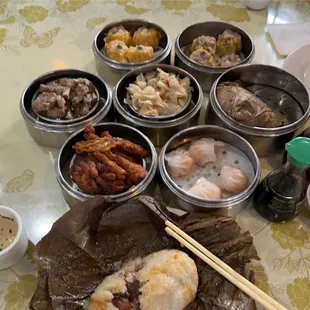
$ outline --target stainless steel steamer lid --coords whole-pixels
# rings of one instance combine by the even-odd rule
[[[136,125],[144,127],[157,128],[167,128],[180,125],[189,119],[199,111],[201,107],[203,100],[203,93],[201,88],[199,84],[195,78],[190,74],[184,70],[177,67],[171,65],[159,64],[151,64],[136,69],[128,73],[122,77],[115,87],[113,93],[113,102],[116,109],[125,119],[136,124]],[[194,103],[194,107],[185,114],[175,118],[170,119],[156,120],[148,119],[136,116],[129,113],[124,108],[125,103],[121,102],[123,101],[120,97],[120,92],[127,92],[126,88],[129,84],[129,80],[136,77],[141,73],[151,72],[157,70],[155,69],[159,68],[165,71],[172,72],[177,74],[183,77],[188,76],[191,81],[191,85],[196,93],[194,97],[196,96],[197,98]],[[192,98],[193,100],[193,93]]]
[[[261,171],[259,159],[251,145],[243,138],[237,134],[227,129],[216,126],[206,125],[202,125],[186,129],[173,136],[165,145],[162,149],[159,158],[159,171],[164,182],[171,191],[180,198],[190,204],[207,208],[228,208],[245,200],[250,196],[251,196],[260,181]],[[238,148],[246,154],[251,162],[252,162],[255,173],[254,179],[247,189],[243,192],[237,195],[228,198],[216,200],[207,200],[189,195],[183,190],[176,185],[169,175],[165,163],[165,154],[169,151],[189,142],[193,139],[202,136],[214,137],[216,139],[230,144]]]
[[[239,133],[244,134],[249,134],[255,136],[264,137],[277,136],[287,134],[293,132],[301,126],[308,120],[310,113],[310,105],[308,92],[303,84],[294,76],[280,68],[268,65],[256,64],[244,64],[230,69],[223,73],[214,83],[210,92],[210,103],[217,115],[224,123],[228,124],[230,128]],[[294,97],[298,95],[299,97],[299,103],[304,110],[304,115],[298,120],[290,124],[280,127],[272,128],[252,127],[241,124],[229,117],[222,109],[217,99],[216,90],[219,83],[229,80],[229,77],[233,76],[235,72],[239,76],[234,79],[244,80],[242,75],[251,74],[252,82],[263,85],[270,85],[271,81],[268,73],[274,73],[277,75],[282,76],[282,80],[280,79],[275,82],[284,87],[291,82],[294,81],[295,86],[292,90]]]
[[[255,47],[254,43],[249,34],[240,28],[228,23],[212,21],[207,22],[196,23],[191,25],[184,29],[177,37],[175,41],[175,51],[178,57],[188,66],[199,71],[209,73],[215,73],[220,74],[229,69],[249,62],[254,58],[255,51]],[[183,47],[189,44],[196,38],[202,35],[207,35],[216,37],[227,29],[230,29],[240,34],[241,35],[243,44],[246,44],[246,48],[247,52],[245,57],[239,64],[224,68],[207,66],[203,66],[195,62],[188,57],[183,51]]]
[[[126,132],[126,139],[131,131],[134,135],[138,135],[142,140],[144,140],[148,147],[148,151],[150,152],[151,160],[150,166],[148,172],[146,176],[138,185],[134,186],[127,191],[123,193],[115,195],[104,195],[105,198],[110,201],[116,201],[120,202],[131,198],[141,193],[151,182],[155,176],[157,168],[157,153],[155,148],[151,141],[143,134],[138,130],[130,126],[118,123],[99,123],[94,125],[94,128],[102,128],[102,131],[111,129],[111,127],[116,128],[114,129],[120,128]],[[77,136],[81,134],[85,129],[81,129],[70,136],[66,141],[60,150],[57,157],[55,164],[56,178],[61,187],[62,187],[74,197],[80,200],[90,199],[94,197],[94,195],[85,194],[71,187],[65,179],[62,170],[61,164],[64,151],[71,142],[73,140],[78,138]]]
[[[63,69],[48,72],[38,77],[26,86],[22,94],[20,101],[20,111],[25,121],[36,128],[45,131],[53,132],[57,133],[68,132],[73,132],[85,126],[90,123],[94,123],[102,119],[103,115],[107,113],[110,109],[112,104],[112,91],[110,87],[106,84],[104,80],[99,77],[88,72],[83,71],[75,69]],[[106,98],[99,97],[103,106],[98,112],[94,114],[90,117],[81,121],[68,124],[59,124],[42,121],[36,119],[29,114],[28,110],[31,109],[31,102],[30,98],[32,98],[29,92],[35,92],[31,88],[44,82],[53,80],[62,77],[90,77],[91,81],[97,80],[96,84],[100,84],[100,87],[96,86],[98,90],[99,94],[106,93]],[[27,110],[25,104],[30,105]]]
[[[139,19],[123,19],[108,24],[96,34],[95,38],[92,45],[92,49],[95,56],[100,60],[111,67],[117,70],[124,71],[130,71],[135,69],[141,66],[150,64],[155,63],[159,63],[168,56],[171,51],[172,46],[172,42],[170,37],[166,31],[159,25],[147,20]],[[104,55],[100,50],[101,42],[103,48],[104,37],[110,29],[118,25],[122,25],[126,28],[138,29],[140,27],[145,26],[157,29],[161,33],[166,41],[162,51],[157,54],[157,56],[147,61],[140,63],[121,63],[113,60]]]

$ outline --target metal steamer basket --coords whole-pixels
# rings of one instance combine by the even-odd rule
[[[149,65],[141,67],[125,75],[114,88],[113,97],[113,101],[116,112],[116,117],[120,122],[125,123],[138,129],[151,139],[156,147],[161,147],[168,141],[169,137],[186,128],[197,125],[199,120],[199,114],[203,99],[203,93],[196,79],[185,71],[177,67],[162,64],[158,65]],[[136,114],[124,101],[126,97],[128,84],[134,82],[137,76],[141,73],[145,73],[155,71],[158,67],[164,71],[174,73],[182,78],[188,76],[191,82],[192,92],[191,101],[185,110],[173,117],[164,119],[154,119],[142,117]]]
[[[100,78],[90,73],[74,69],[64,69],[46,73],[40,76],[30,83],[25,89],[20,100],[20,111],[27,127],[29,133],[36,142],[40,145],[49,147],[59,149],[72,133],[82,129],[89,124],[94,124],[103,121],[114,121],[114,111],[112,107],[112,92],[109,86]],[[40,118],[32,109],[32,101],[39,88],[41,83],[47,83],[58,79],[61,78],[85,78],[91,81],[97,89],[99,94],[99,103],[92,113],[90,113],[87,117],[77,121],[73,120],[69,123],[65,123],[53,122],[53,120],[48,121]]]
[[[209,92],[214,81],[224,72],[230,68],[243,64],[249,63],[253,60],[255,51],[254,43],[250,36],[242,29],[227,23],[221,22],[215,22],[206,22],[194,24],[188,27],[179,34],[175,41],[175,65],[185,70],[194,76],[198,81],[204,91]],[[203,66],[190,59],[185,50],[192,42],[196,38],[203,35],[217,38],[219,34],[223,33],[226,29],[229,29],[240,34],[242,39],[242,45],[241,62],[235,66],[227,67],[215,67]]]
[[[233,68],[222,74],[219,79],[215,82],[210,93],[210,100],[206,117],[206,123],[225,127],[239,134],[249,141],[259,156],[265,156],[278,153],[284,151],[285,144],[292,139],[296,131],[302,127],[308,119],[310,114],[309,96],[305,87],[297,78],[280,68],[267,65],[253,64],[248,64]],[[255,94],[263,100],[271,109],[275,111],[285,119],[289,120],[288,123],[280,127],[270,128],[252,127],[241,124],[229,117],[222,109],[216,95],[217,86],[222,82],[233,81],[237,81],[255,88]]]
[[[246,140],[230,130],[215,126],[204,125],[186,129],[173,136],[165,145],[162,149],[159,158],[160,188],[163,199],[173,208],[179,208],[189,212],[193,211],[197,212],[206,211],[230,216],[234,216],[247,206],[251,200],[252,195],[256,187],[260,181],[261,171],[259,160],[253,148]],[[228,144],[234,147],[243,153],[252,167],[253,171],[253,176],[247,189],[237,195],[228,198],[216,200],[206,200],[191,195],[181,188],[176,183],[170,176],[166,168],[165,155],[172,150],[189,143],[200,138],[213,138]]]
[[[158,64],[162,63],[166,64],[170,64],[171,60],[171,56],[172,42],[167,32],[159,25],[152,22],[140,19],[125,19],[113,22],[107,25],[98,32],[93,42],[92,48],[95,59],[96,67],[98,74],[108,82],[109,84],[114,86],[125,74],[144,65],[151,64]],[[116,26],[122,26],[127,30],[132,33],[139,28],[143,26],[154,28],[163,35],[159,43],[159,47],[155,52],[155,57],[147,61],[140,63],[123,63],[115,61],[105,56],[101,51],[105,44],[104,39],[110,29]]]
[[[130,188],[130,189],[123,193],[115,195],[106,195],[104,196],[108,201],[123,202],[141,194],[152,195],[156,188],[156,183],[155,176],[157,168],[157,156],[156,149],[148,138],[136,129],[126,125],[115,123],[101,123],[93,126],[99,136],[102,132],[107,131],[114,137],[127,139],[142,146],[149,152],[149,156],[144,160],[143,165],[148,172],[145,178],[137,185]],[[70,136],[59,151],[55,166],[56,177],[66,201],[70,207],[77,203],[88,199],[94,197],[93,195],[89,195],[84,193],[78,189],[77,185],[74,184],[69,175],[69,169],[72,159],[75,155],[75,151],[71,147],[77,142],[83,140],[83,129]]]

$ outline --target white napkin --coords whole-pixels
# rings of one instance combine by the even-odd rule
[[[295,50],[307,44],[310,44],[310,23],[296,23],[292,24],[271,24],[267,25],[267,29],[271,37],[278,52],[282,56],[286,56]]]

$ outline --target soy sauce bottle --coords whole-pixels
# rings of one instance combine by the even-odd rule
[[[307,128],[307,129],[302,132],[302,133],[297,136],[299,137],[305,137],[310,138],[310,127]],[[306,173],[307,177],[307,181],[310,186],[310,169],[307,169]],[[285,153],[283,159],[283,165],[287,160],[287,153]]]
[[[279,222],[291,220],[298,214],[306,203],[306,196],[307,186],[306,171],[310,166],[310,138],[298,137],[286,144],[285,148],[288,154],[287,161],[284,166],[271,172],[266,176],[255,190],[253,200],[255,208],[260,215],[266,219],[273,222]]]

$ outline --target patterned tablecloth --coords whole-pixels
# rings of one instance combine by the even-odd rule
[[[282,23],[306,21],[310,19],[310,6],[307,1],[289,0],[271,4],[268,10],[257,12],[249,11],[237,0],[135,0],[0,0],[0,82],[2,111],[0,115],[0,203],[16,209],[21,216],[28,232],[30,241],[27,254],[20,263],[9,269],[0,271],[0,308],[8,310],[28,309],[28,304],[36,285],[36,268],[33,258],[34,245],[49,231],[54,221],[68,210],[57,184],[53,168],[56,152],[39,146],[31,138],[20,115],[18,106],[21,93],[26,85],[39,75],[49,70],[70,67],[95,72],[91,44],[95,34],[103,24],[118,19],[129,17],[141,17],[155,21],[163,26],[173,38],[184,28],[191,23],[208,20],[220,20],[235,23],[247,31],[255,41],[256,51],[254,62],[281,66],[283,61],[278,58],[265,34],[265,23]],[[252,233],[261,261],[253,266],[258,286],[291,309],[310,310],[310,211],[305,211],[293,221],[283,224],[274,224],[264,221],[251,207],[239,215],[237,219],[241,226]],[[277,161],[265,158],[262,162],[264,176]]]

